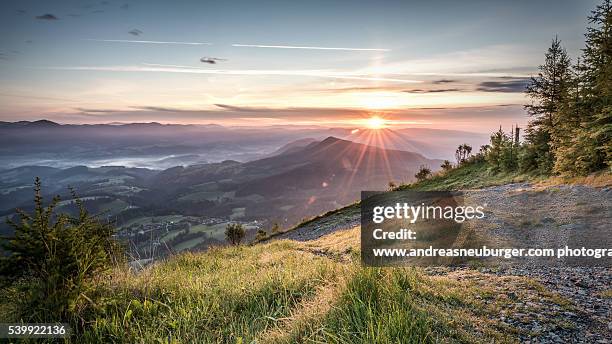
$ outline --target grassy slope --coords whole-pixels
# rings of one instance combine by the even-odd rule
[[[82,315],[91,322],[89,328],[81,337],[82,342],[189,342],[248,343],[253,341],[273,343],[312,342],[361,343],[436,342],[442,339],[461,342],[513,341],[501,326],[486,316],[495,310],[481,308],[483,298],[492,298],[496,291],[447,278],[428,276],[418,269],[380,269],[360,268],[358,261],[358,229],[336,233],[313,242],[303,243],[280,241],[247,247],[214,249],[203,254],[182,254],[136,274],[121,269],[115,270],[110,278],[99,281],[99,292],[106,302]]]
[[[81,314],[89,326],[76,342],[169,343],[262,343],[354,343],[515,342],[514,329],[495,320],[494,314],[511,310],[510,294],[527,301],[545,299],[558,303],[553,295],[542,294],[540,286],[525,278],[503,277],[471,271],[461,271],[442,276],[433,276],[418,268],[362,268],[359,264],[359,228],[350,230],[336,232],[317,240],[303,243],[283,240],[252,246],[213,249],[205,253],[181,254],[136,273],[117,268],[110,277],[98,280],[98,292],[103,301]]]
[[[527,301],[531,299],[566,306],[566,301],[546,292],[536,283],[525,278],[503,277],[471,271],[461,271],[434,276],[415,268],[362,268],[359,264],[359,230],[337,231],[315,241],[301,242],[282,240],[245,247],[212,249],[205,253],[181,254],[136,273],[117,267],[109,277],[96,281],[102,301],[80,314],[88,325],[77,342],[178,342],[249,343],[256,339],[258,343],[330,342],[335,343],[409,343],[450,342],[514,342],[516,331],[495,320],[494,314],[513,311],[509,295]],[[422,190],[471,188],[528,179],[527,176],[488,174],[484,165],[473,164],[409,187]],[[10,303],[0,302],[0,322],[12,322]],[[317,219],[324,221],[330,216],[353,214],[356,204]],[[8,301],[17,295],[4,295]]]
[[[443,174],[437,174],[426,180],[413,184],[400,186],[398,190],[411,189],[426,191],[437,190],[458,190],[483,187],[525,181],[532,181],[538,178],[530,175],[520,174],[515,172],[503,173],[491,173],[488,169],[487,163],[481,162],[476,162],[460,167]]]

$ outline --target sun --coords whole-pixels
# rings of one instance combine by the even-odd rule
[[[380,129],[384,128],[387,124],[387,122],[384,118],[377,116],[373,116],[365,120],[365,126],[370,129]]]

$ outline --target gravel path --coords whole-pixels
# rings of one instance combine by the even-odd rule
[[[612,267],[547,267],[523,265],[521,267],[485,268],[478,269],[482,273],[500,276],[524,276],[539,282],[546,289],[542,292],[550,293],[568,301],[566,306],[539,302],[537,298],[526,301],[522,299],[513,300],[513,312],[499,314],[498,320],[519,330],[519,337],[523,343],[587,343],[612,344]],[[538,188],[526,183],[517,183],[465,192],[473,201],[494,205],[494,210],[487,216],[492,232],[497,235],[515,240],[529,240],[541,246],[575,243],[586,230],[590,230],[588,237],[596,239],[608,246],[612,237],[612,188],[597,188],[581,185],[564,185],[545,188]],[[355,227],[360,224],[359,206],[352,206],[277,237],[307,242],[336,231]],[[444,274],[458,269],[441,268],[432,268],[429,273]],[[525,219],[525,214],[531,214],[533,218]]]

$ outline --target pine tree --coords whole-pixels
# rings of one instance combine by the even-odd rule
[[[592,13],[589,19],[590,26],[585,34],[586,42],[582,57],[583,63],[578,67],[581,73],[582,85],[581,100],[577,105],[583,116],[580,132],[576,135],[581,144],[581,149],[576,157],[576,165],[575,172],[583,174],[603,168],[612,166],[612,1],[604,0]]]
[[[487,149],[486,160],[494,172],[507,171],[515,170],[517,166],[517,162],[514,144],[512,136],[505,133],[500,126],[500,129],[491,135],[489,148]]]
[[[527,149],[534,151],[528,155],[534,157],[535,161],[527,165],[533,166],[542,172],[550,173],[554,164],[555,153],[558,143],[558,139],[563,132],[562,125],[559,121],[558,114],[563,105],[567,101],[569,88],[571,84],[571,62],[566,51],[561,45],[561,41],[556,36],[545,56],[544,64],[540,66],[538,75],[531,78],[530,83],[527,87],[526,94],[533,102],[525,107],[529,115],[533,117],[526,131]]]

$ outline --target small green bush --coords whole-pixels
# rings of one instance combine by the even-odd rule
[[[56,214],[55,209],[60,199],[56,195],[48,207],[44,207],[41,192],[41,183],[38,177],[35,182],[35,207],[32,215],[18,209],[19,222],[7,221],[14,229],[13,235],[5,237],[0,242],[7,255],[0,257],[0,283],[2,287],[15,291],[16,297],[14,301],[16,311],[15,318],[28,322],[44,322],[73,321],[87,303],[93,302],[89,294],[93,289],[92,279],[109,269],[120,251],[119,245],[112,239],[113,227],[108,224],[101,223],[97,218],[89,215],[80,200],[76,199],[79,212],[76,217],[65,214]]]
[[[226,239],[230,244],[235,246],[240,245],[240,244],[246,233],[242,225],[237,223],[231,223],[226,226],[225,235]]]
[[[419,170],[415,175],[415,179],[416,177],[417,181],[421,181],[425,180],[431,176],[432,174],[432,172],[430,168],[424,165],[422,166],[420,166]]]

